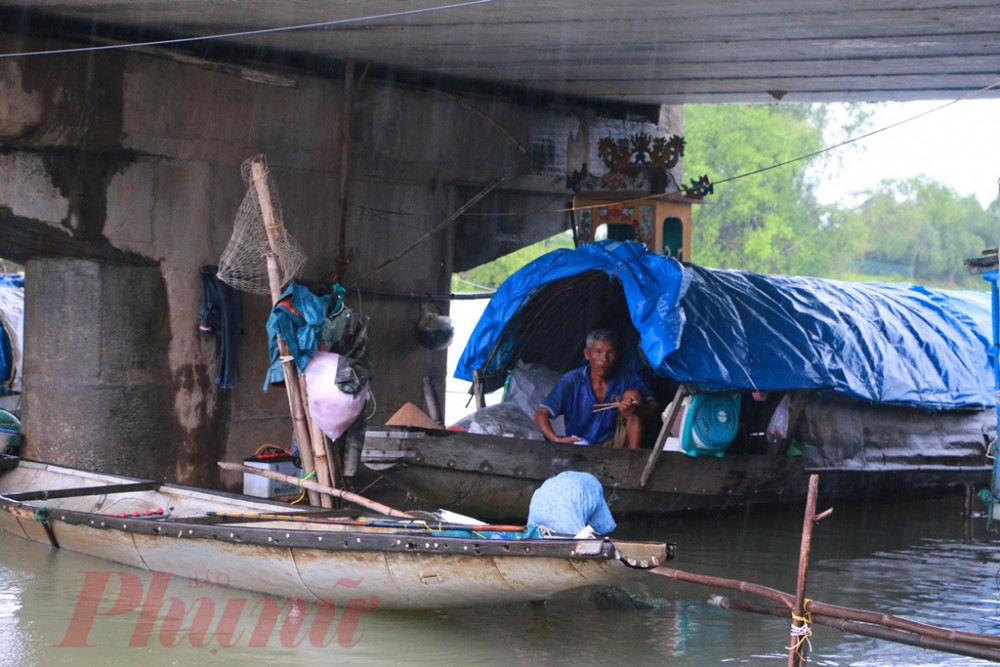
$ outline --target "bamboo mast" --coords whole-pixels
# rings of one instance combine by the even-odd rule
[[[308,427],[306,422],[303,399],[296,371],[287,344],[280,336],[275,336],[280,358],[293,426],[293,431],[299,446],[299,453],[307,473],[315,471],[320,483],[328,482],[328,470],[325,465],[322,471],[317,467]],[[278,303],[281,297],[282,282],[276,256],[276,250],[279,244],[278,231],[275,221],[272,200],[266,179],[268,171],[262,157],[256,157],[251,164],[252,178],[261,208],[262,220],[272,252],[268,253],[266,258],[272,306]],[[322,496],[313,490],[309,494],[310,504],[333,507],[329,496]]]

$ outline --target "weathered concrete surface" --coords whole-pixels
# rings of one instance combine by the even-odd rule
[[[27,273],[31,278],[31,290],[26,290],[25,315],[25,364],[31,369],[24,378],[25,410],[23,416],[28,439],[27,453],[33,458],[91,469],[103,467],[142,477],[163,472],[178,454],[184,440],[174,416],[162,406],[170,404],[174,390],[167,357],[170,336],[163,278],[156,268],[67,259],[34,259],[28,261]]]
[[[707,103],[853,102],[955,99],[992,84],[1000,67],[995,27],[1000,19],[997,3],[980,0],[809,0],[715,0],[711,2],[652,2],[648,0],[586,0],[435,2],[332,2],[320,0],[285,0],[281,2],[179,2],[175,0],[6,0],[0,7],[0,23],[23,26],[35,23],[56,30],[73,31],[84,38],[104,35],[129,41],[231,34],[202,42],[217,50],[227,46],[288,52],[326,62],[354,59],[417,81],[451,82],[452,89],[476,87],[494,94],[515,89],[551,100],[588,98],[592,105],[647,105]],[[274,28],[325,23],[326,29],[278,30]]]
[[[218,263],[244,192],[240,163],[264,152],[278,186],[287,227],[309,254],[302,279],[321,282],[334,273],[340,255],[341,137],[345,90],[341,69],[323,76],[299,70],[269,69],[281,86],[256,82],[226,72],[135,52],[0,59],[0,255],[26,262],[25,455],[120,473],[141,474],[199,484],[217,484],[216,459],[248,456],[265,443],[290,446],[291,428],[284,391],[261,392],[268,357],[264,326],[270,306],[268,297],[245,295],[238,386],[222,391],[213,382],[217,364],[215,338],[198,332],[202,265]],[[371,318],[376,423],[408,401],[423,405],[423,377],[430,376],[443,397],[445,354],[420,348],[412,334],[420,316],[436,304],[397,296],[366,294],[364,290],[441,294],[449,292],[455,229],[448,225],[425,238],[474,193],[502,178],[496,201],[510,203],[522,195],[536,206],[563,207],[569,195],[561,189],[564,173],[578,167],[580,137],[594,138],[608,122],[585,110],[550,111],[481,96],[457,96],[358,75],[352,120],[344,242],[352,259],[343,278],[351,305]],[[513,244],[550,235],[566,226],[564,213],[540,214],[513,225],[509,216],[467,216],[461,223],[466,238],[491,238],[501,225],[512,231]],[[0,33],[0,40],[17,51],[61,44]],[[649,129],[649,125],[615,121],[619,131]],[[235,475],[221,482],[238,486]],[[499,254],[502,243],[484,256]]]

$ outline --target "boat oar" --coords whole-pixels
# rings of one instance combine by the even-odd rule
[[[348,491],[327,486],[310,480],[301,480],[297,477],[270,470],[248,466],[243,464],[219,461],[218,464],[223,470],[238,471],[292,484],[330,496],[336,497],[384,515],[411,519],[415,518],[406,513]]]
[[[423,530],[448,530],[506,532],[525,532],[525,525],[484,524],[468,524],[418,519],[403,520],[381,519],[359,519],[353,518],[311,516],[307,513],[246,513],[224,512],[208,512],[207,516],[238,521],[293,521],[353,526],[399,528]]]

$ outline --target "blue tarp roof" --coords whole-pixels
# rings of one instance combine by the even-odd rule
[[[0,274],[0,393],[10,390],[20,391],[21,387],[22,329],[24,294],[24,277],[19,274]]]
[[[930,289],[909,284],[834,281],[807,277],[756,274],[683,265],[675,260],[648,252],[643,244],[606,242],[548,253],[512,275],[491,299],[457,365],[455,377],[471,381],[473,369],[487,375],[515,364],[506,326],[544,288],[594,270],[620,281],[631,323],[638,332],[642,354],[656,374],[694,384],[699,390],[813,390],[864,401],[944,409],[994,406],[994,383],[989,353],[992,326],[990,296],[987,292]],[[568,299],[579,292],[565,289]]]

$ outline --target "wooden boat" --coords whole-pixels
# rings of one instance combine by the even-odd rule
[[[633,578],[673,557],[673,544],[595,539],[557,538],[519,539],[511,532],[437,530],[455,526],[405,523],[322,510],[292,512],[287,504],[4,457],[0,458],[0,532],[138,568],[189,577],[205,571],[206,564],[226,577],[230,586],[276,596],[345,604],[359,597],[382,609],[423,609],[543,600],[565,591],[585,586],[613,584]]]
[[[950,434],[956,445],[949,456],[893,457],[887,448],[868,447],[868,460],[839,465],[817,465],[798,455],[727,452],[724,457],[693,457],[677,451],[664,451],[651,467],[645,485],[642,480],[651,458],[651,450],[619,450],[496,436],[393,426],[369,428],[361,461],[425,503],[494,520],[526,516],[531,495],[544,480],[567,469],[593,473],[605,488],[605,497],[613,514],[654,514],[775,504],[804,500],[810,473],[820,474],[824,503],[833,499],[859,501],[942,496],[964,491],[966,486],[981,487],[988,483],[991,469],[979,434],[973,434],[972,444],[956,442],[970,429],[957,427],[965,417],[956,417],[955,428]],[[943,424],[929,425],[937,416],[913,416],[913,432],[937,433]],[[870,427],[885,411],[873,411]]]
[[[592,473],[603,483],[611,512],[669,512],[785,502],[805,498],[809,473],[820,473],[824,499],[914,498],[945,494],[988,483],[990,466],[987,450],[996,433],[995,386],[989,354],[992,328],[989,295],[896,284],[853,283],[702,268],[650,253],[642,244],[604,242],[546,254],[512,275],[493,295],[456,368],[456,378],[472,381],[477,397],[504,386],[514,395],[520,371],[538,373],[523,384],[531,390],[510,401],[526,423],[483,422],[467,433],[371,427],[361,461],[424,501],[491,519],[523,516],[533,491],[547,478],[568,469]],[[581,366],[583,340],[595,327],[612,330],[618,342],[619,362],[647,377],[646,382],[664,411],[664,424],[648,424],[651,450],[623,451],[519,439],[535,435],[531,417],[560,374]]]

